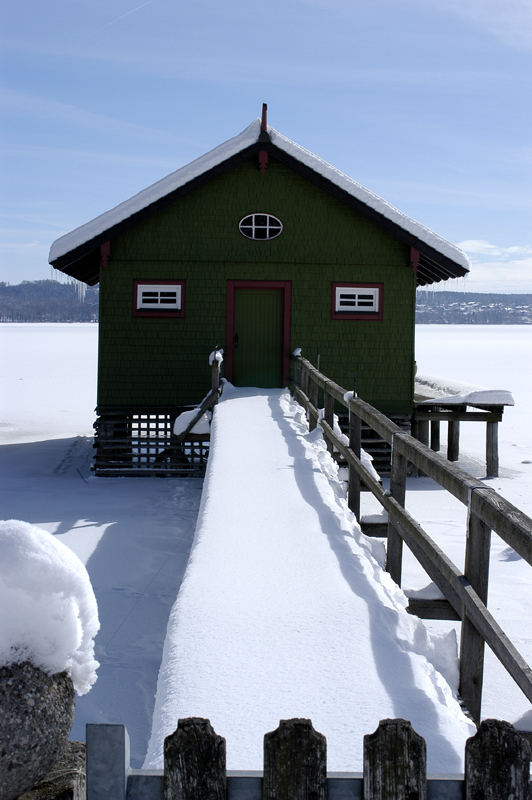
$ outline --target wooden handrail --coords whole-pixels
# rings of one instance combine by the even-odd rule
[[[349,466],[348,504],[360,522],[360,482],[369,489],[388,513],[388,541],[386,569],[400,586],[401,580],[402,545],[404,541],[427,573],[437,585],[463,622],[460,651],[460,693],[474,720],[480,722],[484,642],[488,645],[526,696],[532,702],[532,670],[510,641],[486,607],[488,579],[490,534],[492,529],[525,560],[532,565],[532,520],[495,491],[441,456],[403,430],[383,414],[360,398],[350,396],[342,387],[330,380],[302,356],[295,356],[297,362],[295,396],[308,412],[310,427],[315,427],[319,420],[329,451],[337,450]],[[405,509],[406,467],[410,462],[468,507],[468,534],[464,572],[452,562],[410,514]],[[389,493],[373,478],[360,459],[360,422],[361,420],[392,447],[392,470]],[[334,401],[350,411],[350,445],[335,433],[333,415]],[[319,390],[324,394],[325,418],[321,420],[317,402]]]

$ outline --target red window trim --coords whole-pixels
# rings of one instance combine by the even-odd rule
[[[383,317],[383,283],[375,282],[376,283],[354,282],[333,282],[331,292],[331,318],[337,320],[351,320],[380,321]],[[336,311],[336,288],[375,288],[379,289],[378,302],[378,311],[348,313]]]
[[[185,315],[185,281],[177,279],[160,279],[147,278],[143,279],[134,279],[133,284],[132,311],[132,316],[137,317],[168,318],[183,318]],[[181,288],[181,310],[174,310],[137,309],[137,287],[142,284],[163,285],[179,285]]]
[[[235,289],[279,289],[283,290],[282,353],[282,385],[286,387],[289,383],[290,367],[291,306],[292,281],[284,281],[234,280],[230,279],[227,283],[226,298],[226,345],[224,355],[224,371],[228,381],[233,382],[234,366],[234,325]]]

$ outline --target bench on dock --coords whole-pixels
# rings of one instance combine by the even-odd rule
[[[437,379],[421,378],[416,379],[412,431],[416,438],[437,453],[440,449],[440,424],[443,420],[448,423],[447,456],[448,461],[457,461],[459,457],[460,422],[465,421],[486,422],[486,477],[497,477],[499,468],[498,449],[498,423],[502,421],[504,406],[514,406],[512,394],[506,390],[488,390],[469,386],[465,392],[453,394],[446,393],[439,388]]]

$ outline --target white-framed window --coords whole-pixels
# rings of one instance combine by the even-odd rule
[[[366,318],[377,319],[382,319],[382,284],[350,284],[334,283],[333,287],[332,308],[332,317],[338,319],[362,319]]]
[[[184,281],[154,280],[149,281],[134,280],[133,314],[137,316],[183,316],[184,310]]]
[[[247,238],[258,240],[262,240],[273,239],[280,235],[283,229],[282,222],[276,217],[270,214],[264,213],[255,213],[246,216],[239,221],[239,232]]]

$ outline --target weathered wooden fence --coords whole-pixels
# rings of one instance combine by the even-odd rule
[[[496,720],[485,720],[474,737],[467,740],[465,750],[465,769],[463,777],[427,777],[425,742],[404,719],[382,720],[374,733],[364,736],[363,749],[363,774],[327,773],[326,738],[314,729],[310,720],[296,719],[281,721],[278,728],[264,736],[264,761],[262,773],[226,773],[226,740],[216,734],[207,719],[189,718],[180,720],[176,731],[164,741],[164,771],[135,770],[130,768],[127,731],[120,725],[87,725],[87,800],[532,800],[530,782],[530,745],[510,724]]]
[[[303,357],[297,356],[293,390],[298,400],[306,409],[311,430],[320,423],[329,451],[340,455],[348,467],[348,505],[360,522],[360,493],[362,484],[370,490],[388,514],[386,526],[387,546],[386,568],[397,584],[401,585],[403,541],[407,545],[429,576],[437,585],[446,599],[411,602],[409,610],[424,618],[461,619],[460,664],[460,696],[476,723],[480,722],[485,642],[489,646],[528,699],[532,702],[532,670],[510,641],[487,608],[490,543],[492,529],[532,566],[532,520],[500,495],[405,432],[384,415],[325,376]],[[435,481],[468,507],[465,565],[463,571],[450,560],[405,508],[407,468],[410,464]],[[391,471],[389,492],[363,466],[360,458],[362,421],[391,446]],[[336,408],[349,411],[349,437],[335,432],[334,415]],[[367,526],[363,531],[372,534]]]

